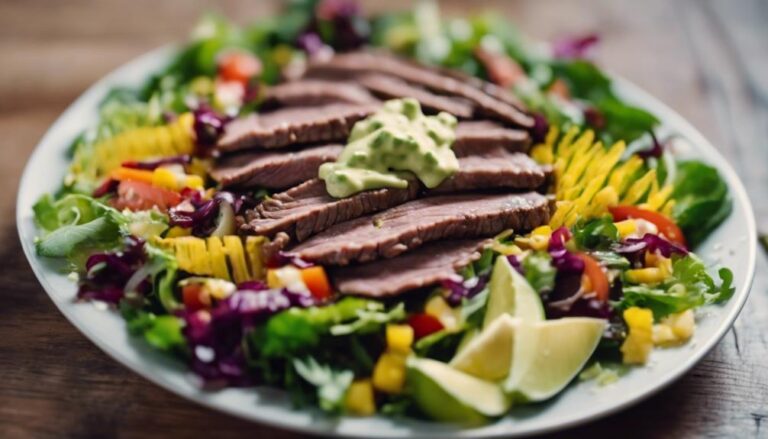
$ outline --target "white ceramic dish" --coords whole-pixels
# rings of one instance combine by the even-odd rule
[[[512,413],[498,422],[481,428],[467,430],[448,425],[410,420],[394,420],[381,417],[367,418],[330,418],[315,410],[293,410],[285,393],[270,388],[236,389],[210,392],[200,390],[182,363],[157,352],[127,334],[123,320],[117,313],[88,304],[75,302],[75,285],[49,262],[36,256],[33,243],[36,232],[32,219],[32,205],[39,196],[57,189],[66,170],[65,150],[73,138],[96,118],[98,104],[110,87],[117,85],[137,86],[166,63],[174,49],[166,47],[147,54],[123,66],[95,84],[69,107],[47,132],[30,158],[22,177],[17,202],[17,224],[24,251],[39,281],[59,309],[81,332],[112,357],[149,380],[187,399],[239,417],[283,428],[325,435],[380,437],[474,437],[515,436],[556,430],[598,418],[622,409],[658,391],[688,371],[718,342],[731,326],[747,298],[755,267],[756,235],[752,209],[742,184],[728,163],[705,138],[679,115],[659,101],[625,80],[616,77],[616,91],[626,99],[655,113],[667,128],[682,135],[693,145],[692,155],[715,165],[728,183],[734,203],[732,215],[697,252],[709,263],[721,263],[731,268],[735,277],[736,293],[726,305],[701,310],[695,338],[682,348],[654,352],[651,366],[634,370],[615,384],[600,388],[590,382],[574,384],[558,397],[545,404],[513,409]]]

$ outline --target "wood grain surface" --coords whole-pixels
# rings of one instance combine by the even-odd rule
[[[130,59],[167,42],[183,40],[201,13],[212,9],[244,22],[275,12],[276,3],[249,0],[215,3],[175,0],[92,1],[80,0],[0,0],[0,179],[4,195],[0,196],[0,281],[3,286],[0,310],[0,438],[203,437],[230,438],[293,438],[299,436],[240,420],[196,406],[142,379],[102,353],[60,315],[34,277],[22,253],[13,219],[16,188],[24,163],[41,136],[62,110],[95,80]],[[598,59],[607,68],[631,79],[679,111],[720,148],[740,173],[751,194],[761,231],[768,231],[768,170],[768,2],[759,0],[532,1],[448,2],[441,4],[447,14],[464,15],[470,9],[496,9],[537,39],[596,31],[603,37]],[[615,415],[552,437],[725,438],[768,438],[768,262],[761,252],[751,297],[735,326],[708,357],[682,379],[650,399]],[[368,10],[407,6],[408,1],[365,2]]]

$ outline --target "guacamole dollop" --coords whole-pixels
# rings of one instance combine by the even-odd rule
[[[361,121],[357,122],[353,128],[345,148],[336,162],[326,163],[319,168],[319,177],[325,181],[327,191],[332,197],[341,198],[366,190],[388,187],[405,188],[414,174],[427,188],[434,188],[458,170],[459,164],[451,146],[455,139],[456,117],[443,111],[436,116],[425,116],[417,100],[408,98],[387,101],[381,110]]]

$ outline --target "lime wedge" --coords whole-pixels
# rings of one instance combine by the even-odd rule
[[[458,352],[449,364],[456,369],[485,380],[498,381],[507,376],[510,370],[513,346],[513,338],[516,324],[520,321],[507,314],[503,314],[492,322],[462,348]]]
[[[509,375],[503,385],[504,389],[512,395],[515,400],[535,402],[548,399],[562,390],[584,366],[596,348],[605,328],[606,321],[601,319],[576,317],[538,322],[521,322],[515,328],[512,366]]]
[[[512,267],[506,257],[500,256],[496,260],[492,273],[489,288],[489,295],[483,327],[487,327],[498,317],[504,313],[528,322],[544,320],[544,309],[539,295],[530,285],[525,278]]]
[[[509,410],[511,401],[498,384],[480,379],[459,371],[442,362],[424,358],[410,357],[407,364],[407,381],[415,402],[424,414],[431,418],[439,421],[456,423],[469,426],[482,424],[493,418],[501,416]]]

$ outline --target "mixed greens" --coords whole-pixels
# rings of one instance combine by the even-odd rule
[[[434,2],[420,2],[411,10],[367,18],[356,4],[348,0],[291,1],[282,15],[240,28],[219,17],[206,17],[174,59],[139,90],[115,89],[105,97],[93,126],[72,142],[72,165],[59,193],[42,197],[33,208],[40,235],[36,245],[39,256],[64,259],[78,284],[78,299],[108,302],[119,309],[131,333],[187,363],[207,386],[248,386],[266,383],[287,390],[297,405],[314,405],[330,413],[424,416],[473,426],[505,414],[511,405],[544,400],[559,392],[591,361],[582,377],[601,376],[613,366],[646,364],[653,349],[685,343],[695,332],[695,308],[728,300],[734,291],[730,269],[719,268],[717,281],[693,251],[731,212],[728,188],[714,168],[702,162],[677,160],[664,139],[656,139],[660,123],[653,114],[622,101],[613,91],[611,80],[587,56],[597,37],[572,38],[549,45],[531,45],[499,16],[482,15],[468,19],[442,19]],[[314,55],[352,50],[365,45],[380,47],[429,65],[457,69],[513,91],[535,116],[533,158],[555,170],[550,192],[557,201],[551,223],[522,236],[511,231],[498,235],[479,260],[441,285],[384,300],[342,297],[335,293],[323,268],[281,254],[266,261],[261,250],[269,242],[261,236],[238,236],[236,218],[270,194],[265,190],[231,193],[217,189],[206,174],[214,158],[213,147],[230,119],[258,110],[263,90]],[[543,361],[542,345],[555,354],[557,361]]]

